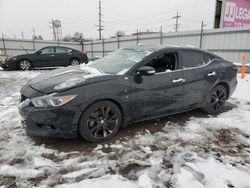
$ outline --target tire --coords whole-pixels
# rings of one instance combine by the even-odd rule
[[[122,118],[120,109],[117,105],[110,101],[101,101],[93,104],[88,107],[84,112],[80,120],[79,125],[79,133],[82,137],[88,141],[93,142],[98,142],[107,140],[116,134],[120,127]]]
[[[206,105],[202,110],[212,115],[216,115],[222,112],[224,108],[225,102],[227,98],[228,93],[225,87],[221,85],[218,85],[213,88],[213,89],[209,94],[206,100]]]
[[[30,70],[32,67],[31,61],[30,61],[26,59],[22,60],[18,63],[18,66],[19,70]]]
[[[77,59],[75,58],[70,61],[70,65],[74,66],[79,65],[80,65],[80,61]]]

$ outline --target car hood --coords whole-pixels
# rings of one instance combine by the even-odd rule
[[[112,79],[114,76],[106,74],[100,72],[96,69],[86,66],[80,65],[82,66],[75,66],[57,69],[51,71],[34,78],[28,84],[34,89],[43,93],[50,94],[48,93],[60,92],[75,87],[89,84],[106,80]]]
[[[11,57],[12,58],[18,58],[19,59],[25,57],[29,57],[35,55],[33,53],[30,53],[26,54],[21,54]]]
[[[21,54],[19,55],[13,56],[6,58],[6,61],[11,60],[14,58],[16,59],[20,59],[24,57],[28,57],[26,56],[31,54]]]

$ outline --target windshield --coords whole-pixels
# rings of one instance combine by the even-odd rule
[[[105,73],[112,74],[123,74],[137,63],[143,59],[143,58],[149,54],[148,52],[136,50],[134,49],[120,49],[122,50],[118,50],[106,56],[95,61],[89,65],[89,66],[97,69]]]

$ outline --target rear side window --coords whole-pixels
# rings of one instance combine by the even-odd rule
[[[199,67],[205,65],[206,63],[204,58],[204,54],[202,52],[196,51],[198,52],[194,51],[182,51],[182,65],[184,69],[187,68]]]
[[[220,58],[214,55],[207,53],[205,53],[206,61],[208,63],[212,61],[214,59],[220,59]]]
[[[67,53],[72,51],[72,49],[68,48],[60,47],[56,47],[56,53]]]

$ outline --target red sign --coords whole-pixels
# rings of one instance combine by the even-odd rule
[[[221,27],[235,27],[250,26],[250,0],[224,0],[223,5],[223,10],[222,14]]]

